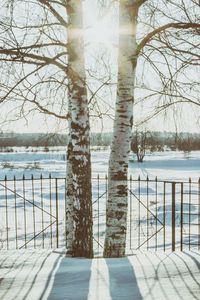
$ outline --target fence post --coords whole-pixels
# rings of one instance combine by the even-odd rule
[[[23,195],[24,211],[24,237],[25,245],[24,243],[25,247],[26,250],[27,246],[27,242],[26,244],[27,239],[27,235],[26,228],[27,230],[26,225],[26,200],[25,196],[26,198],[25,191],[25,176],[24,173],[22,178],[23,190]]]
[[[141,224],[141,215],[140,217],[141,213],[141,209],[140,196],[140,174],[138,177],[138,200],[139,198],[138,207],[138,226],[139,224],[138,233],[138,249],[140,249],[140,240]]]
[[[7,187],[7,178],[6,174],[4,179],[5,187],[5,193],[6,209],[6,237],[7,247],[7,251],[9,248],[9,232],[8,217],[8,202]]]
[[[146,181],[147,187],[146,185],[147,193],[147,201],[146,199],[147,203],[147,250],[149,250],[149,178],[147,175]]]
[[[165,211],[166,197],[166,182],[164,182],[164,190],[163,205],[163,240],[164,252],[165,250],[165,239],[166,241],[165,234],[165,224],[166,218]]]
[[[129,187],[130,193],[129,191],[130,203],[130,223],[129,221],[130,225],[130,249],[132,249],[132,175],[130,175],[129,182]]]
[[[183,251],[183,183],[181,183],[181,225],[180,223],[181,229],[181,238],[180,236],[181,242],[181,251]]]
[[[200,179],[199,177],[198,184],[198,250],[200,250]]]
[[[97,201],[97,207],[98,213],[97,211],[98,226],[98,248],[99,250],[100,236],[100,205],[99,200],[100,196],[99,189],[100,188],[99,185],[99,173],[97,176],[97,198],[98,196]]]
[[[58,225],[59,227],[58,214],[58,178],[56,178],[56,247],[59,248],[59,230]]]
[[[175,251],[175,206],[176,208],[175,201],[175,184],[177,183],[173,182],[172,185],[172,251]]]

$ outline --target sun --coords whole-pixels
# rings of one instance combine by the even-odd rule
[[[88,43],[93,45],[97,45],[100,44],[110,48],[113,47],[114,42],[117,32],[117,30],[107,18],[103,18],[105,19],[99,20],[94,23],[89,27],[85,30],[85,37]]]

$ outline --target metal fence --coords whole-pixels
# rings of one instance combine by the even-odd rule
[[[64,242],[64,226],[65,204],[65,178],[52,178],[50,174],[48,178],[43,178],[41,174],[40,178],[25,178],[19,179],[7,180],[7,177],[0,181],[0,249],[17,249],[34,247],[47,248],[60,247]]]
[[[172,251],[190,249],[200,250],[200,178],[197,183],[190,179],[187,181],[166,181],[155,179],[151,180],[147,177],[146,179],[134,179],[130,176],[128,182],[128,213],[127,236],[127,252],[134,250],[168,250]],[[94,209],[94,234],[97,241],[98,248],[103,246],[105,227],[105,203],[107,196],[107,177],[101,178],[97,177],[96,182],[93,187],[93,195],[96,197]]]
[[[186,182],[180,181],[165,181],[156,179],[142,179],[129,177],[128,182],[127,251],[148,249],[156,251],[160,249],[176,251],[174,250],[195,249],[200,250],[200,179],[197,183],[190,179]],[[65,192],[66,182],[65,178],[52,178],[51,175],[47,178],[42,177],[38,178],[27,178],[8,180],[6,177],[0,181],[0,248],[6,249],[37,248],[52,248],[65,247]],[[93,187],[93,218],[94,248],[95,254],[102,254],[103,248],[105,230],[106,214],[106,200],[108,196],[108,180],[106,175],[104,178],[98,176],[92,179]]]

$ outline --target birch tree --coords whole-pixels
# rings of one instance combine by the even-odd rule
[[[71,247],[73,256],[93,257],[92,213],[91,175],[90,147],[89,134],[90,132],[88,106],[87,91],[85,83],[86,79],[84,61],[84,52],[82,16],[82,1],[72,0],[68,2],[67,8],[69,20],[69,24],[67,28],[68,44],[70,50],[68,56],[68,67],[69,89],[70,93],[69,97],[70,109],[70,141],[68,145],[68,155],[67,159],[68,163],[67,174],[69,181],[67,194],[71,200],[69,206],[67,219],[71,225],[66,234],[74,234],[74,236],[70,236],[71,244],[69,244],[69,251]],[[70,220],[73,216],[73,221]]]
[[[0,100],[2,110],[13,109],[16,119],[23,117],[26,118],[29,113],[36,110],[40,113],[62,120],[69,121],[69,143],[67,153],[67,192],[67,222],[66,231],[68,251],[74,256],[93,257],[92,240],[92,210],[91,177],[90,147],[89,138],[89,120],[84,57],[82,6],[82,0],[32,0],[5,0],[1,3],[2,7],[0,18],[0,61],[2,70],[0,84],[1,85]]]
[[[133,121],[133,106],[134,96],[133,89],[137,60],[136,28],[138,8],[137,1],[127,1],[120,1],[119,24],[119,30],[120,34],[119,41],[118,76],[117,92],[114,124],[113,137],[109,162],[108,187],[108,199],[106,213],[106,233],[104,251],[104,257],[120,257],[125,255],[126,234],[127,212],[127,178],[128,160],[129,146]]]
[[[192,0],[192,8],[193,12],[190,17],[187,10],[188,1],[166,1],[136,0],[119,0],[119,45],[118,68],[118,78],[113,137],[109,162],[108,187],[108,197],[106,211],[106,228],[104,248],[104,257],[119,257],[125,255],[126,243],[127,219],[128,191],[127,186],[128,156],[130,148],[131,131],[133,122],[133,114],[134,92],[136,88],[136,68],[138,64],[137,73],[139,68],[138,59],[143,55],[149,62],[148,51],[153,57],[154,52],[165,50],[164,58],[167,66],[171,71],[170,54],[172,58],[176,53],[176,58],[184,64],[178,63],[172,75],[169,70],[170,77],[168,83],[164,83],[164,90],[162,94],[167,95],[176,95],[176,89],[177,85],[173,86],[173,82],[177,74],[183,70],[183,66],[187,65],[187,59],[190,57],[189,65],[195,63],[199,65],[196,58],[200,55],[195,50],[200,48],[198,43],[200,26],[199,15],[196,13],[199,8],[199,2]],[[145,26],[143,31],[138,33],[138,19],[139,12],[144,5],[146,8],[146,14],[142,14],[142,21]],[[151,61],[152,65],[157,71],[161,78],[166,78],[161,69],[156,69],[156,65],[159,64],[158,57]],[[174,37],[178,33],[180,43],[176,43]],[[182,43],[184,39],[186,43],[186,51]],[[161,42],[163,49],[159,49],[159,40]],[[162,14],[163,19],[155,19]],[[190,13],[191,11],[191,6],[189,5]],[[190,36],[193,40],[191,44]],[[188,40],[184,37],[188,36]],[[194,40],[193,36],[197,37]]]

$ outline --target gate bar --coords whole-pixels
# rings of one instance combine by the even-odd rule
[[[175,251],[175,184],[177,183],[173,182],[172,185],[172,251]]]
[[[59,231],[58,227],[59,223],[58,225],[58,178],[56,178],[56,245],[58,249],[59,247],[59,233],[58,229]]]
[[[180,223],[181,229],[181,235],[180,239],[181,245],[181,251],[183,251],[183,183],[181,183],[181,225]]]
[[[199,226],[198,227],[198,250],[200,250],[200,179],[199,177],[198,184],[198,222]]]

